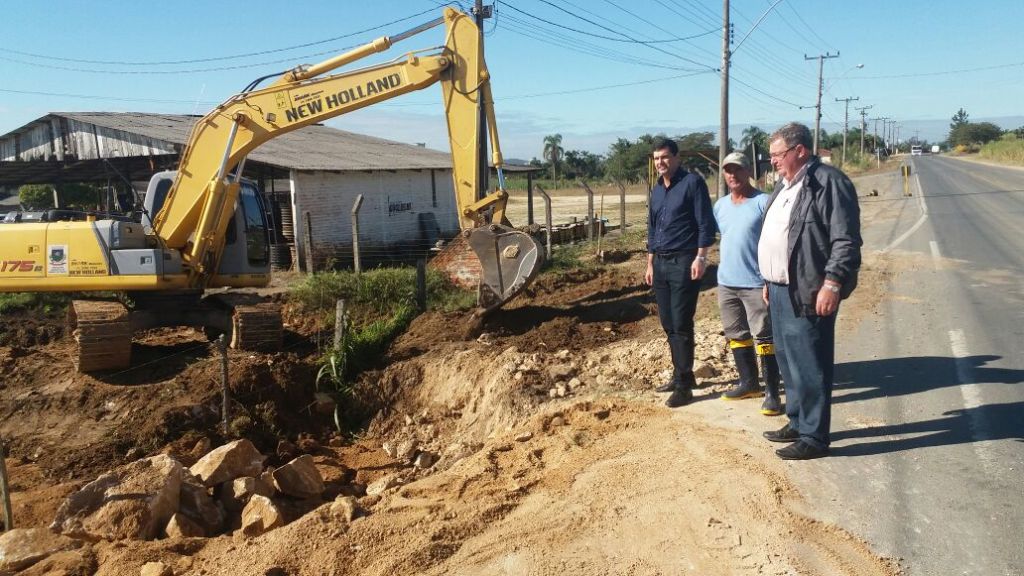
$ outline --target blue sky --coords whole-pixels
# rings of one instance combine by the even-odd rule
[[[380,35],[395,34],[440,14],[439,2],[428,0],[271,2],[26,0],[5,2],[0,31],[0,132],[6,133],[52,111],[126,111],[201,114],[238,91],[256,77],[325,58]],[[1020,0],[968,2],[909,0],[842,2],[830,0],[783,0],[769,11],[776,0],[732,0],[734,35],[729,135],[738,140],[742,129],[752,123],[768,131],[791,119],[813,124],[813,105],[816,97],[817,63],[804,58],[824,53],[841,55],[824,62],[823,127],[832,132],[842,126],[845,106],[835,98],[860,97],[850,105],[851,124],[860,119],[853,107],[872,105],[867,117],[888,116],[902,123],[901,136],[942,139],[954,111],[963,106],[974,121],[993,119],[1007,128],[1024,125],[1024,41],[1020,36],[1024,5]],[[680,134],[699,130],[718,131],[722,3],[716,0],[512,0],[496,3],[497,18],[487,21],[486,49],[505,157],[539,157],[544,134],[562,133],[564,148],[603,153],[616,138],[633,138],[643,133]],[[406,142],[421,142],[443,151],[447,144],[438,88],[434,87],[328,122],[332,126]],[[443,42],[438,28],[366,61],[377,62]]]

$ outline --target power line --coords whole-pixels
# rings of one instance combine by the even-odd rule
[[[636,39],[620,32],[618,33],[624,38],[617,38],[578,29],[546,19],[525,11],[507,2],[500,2],[504,5],[519,13],[550,25],[577,33],[605,40],[626,43],[646,45],[676,42],[701,37],[716,32],[716,30],[712,30],[687,37],[678,37],[674,38],[644,41]],[[582,17],[574,14],[576,17],[606,30],[615,31],[591,20]],[[559,10],[572,14],[572,13],[564,9],[545,0],[540,0]],[[692,62],[692,63],[703,66],[700,62]]]
[[[676,66],[643,59],[581,40],[567,36],[557,30],[541,27],[527,21],[505,14],[503,28],[538,41],[556,46],[572,51],[605,59],[615,61],[677,71],[682,70],[690,70]]]
[[[857,76],[849,80],[879,79],[888,79],[935,76],[992,70],[1024,66],[1024,62],[1011,63],[973,68],[931,72],[888,75],[864,76]]]
[[[773,95],[763,91],[748,83],[744,82],[733,76],[732,75],[730,79],[762,95],[771,99],[797,108],[801,108],[801,105],[779,98]]]
[[[495,101],[502,101],[526,99],[569,94],[589,92],[661,82],[712,73],[712,71],[692,71],[688,73],[671,76],[663,76],[643,80],[555,91],[507,96],[494,98]],[[194,100],[149,99],[145,98],[130,98],[110,96],[77,94],[7,89],[0,89],[0,92],[33,95],[119,101],[182,104],[195,104]],[[415,103],[395,104],[384,104],[383,106],[397,107],[402,106],[436,106],[437,102],[419,102]],[[206,104],[216,104],[216,102],[199,102]]]
[[[437,9],[432,7],[430,9],[385,23],[361,30],[330,38],[286,47],[233,55],[184,60],[140,62],[136,61],[118,61],[83,59],[53,56],[16,50],[8,48],[0,48],[0,51],[37,58],[64,62],[105,65],[136,66],[179,65],[231,60],[277,53],[320,45],[355,36],[383,28],[433,12]]]
[[[802,17],[797,10],[793,7],[791,3],[785,4],[796,17],[813,36],[823,43],[826,48],[831,48],[828,41],[822,38]]]
[[[164,103],[171,104],[196,104],[198,102],[193,100],[159,99],[151,98],[130,98],[111,96],[92,95],[68,93],[61,93],[38,91],[7,89],[0,88],[0,92],[16,94],[48,96],[72,98],[134,102]],[[214,105],[218,102],[206,101],[198,101],[200,103]]]
[[[634,42],[678,59],[686,61],[699,66],[713,70],[717,70],[715,68],[680,55],[672,53],[650,43],[639,41],[626,34],[595,22],[591,20],[578,15],[547,0],[538,0],[543,3],[578,19],[582,20],[605,30],[624,37]]]

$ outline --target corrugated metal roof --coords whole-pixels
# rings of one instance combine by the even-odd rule
[[[288,169],[341,171],[451,168],[450,154],[430,149],[349,132],[321,125],[313,125],[282,135],[269,141],[252,152],[248,159]],[[174,144],[184,145],[194,123],[199,120],[199,116],[136,113],[91,112],[58,112],[50,114],[161,140]]]

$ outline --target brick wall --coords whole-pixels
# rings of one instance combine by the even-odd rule
[[[481,267],[479,259],[469,246],[467,239],[460,234],[445,246],[443,250],[430,261],[429,266],[442,272],[454,283],[465,288],[475,289],[478,285],[481,273]]]

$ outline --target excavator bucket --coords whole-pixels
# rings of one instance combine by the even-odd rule
[[[536,277],[544,263],[544,251],[538,242],[530,235],[505,226],[492,224],[471,230],[468,243],[480,261],[481,271],[479,299],[478,303],[485,313],[496,309],[518,294]]]

